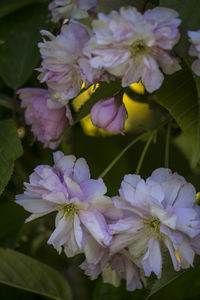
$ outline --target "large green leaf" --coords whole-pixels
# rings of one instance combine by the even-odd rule
[[[158,103],[165,107],[177,122],[180,127],[185,134],[188,138],[192,146],[193,150],[192,161],[192,165],[196,165],[199,159],[200,155],[200,122],[198,108],[198,97],[195,82],[191,72],[188,68],[184,68],[184,69],[170,76],[166,76],[163,84],[156,94],[156,99]]]
[[[41,38],[40,33],[40,29],[49,29],[50,12],[48,10],[46,4],[34,4],[21,9],[16,12],[9,15],[5,17],[0,20],[0,39],[5,42],[0,46],[0,74],[7,85],[15,89],[19,88],[31,75],[38,62],[40,57],[38,48],[37,44]]]
[[[180,272],[176,272],[171,270],[165,269],[162,278],[156,281],[153,285],[150,293],[147,299],[154,300],[169,300],[189,299],[200,295],[199,281],[200,275],[200,263],[197,263],[194,268],[190,268],[189,270]]]
[[[14,122],[11,120],[0,121],[0,195],[7,184],[12,174],[14,165],[14,161],[22,155],[23,151],[20,140],[19,140]]]
[[[198,0],[160,0],[160,5],[168,7],[176,10],[179,14],[179,16],[182,21],[180,27],[181,37],[179,42],[175,49],[178,56],[182,58],[187,64],[190,69],[193,58],[190,57],[188,53],[189,49],[189,38],[187,34],[188,30],[198,30],[200,26],[199,19],[200,21],[200,1]],[[172,114],[182,129],[190,139],[192,142],[194,149],[192,161],[192,165],[196,165],[199,160],[200,156],[200,79],[194,76],[196,83],[196,87],[198,95],[194,97],[194,93],[191,91],[190,97],[185,96],[183,104],[179,96],[179,103],[176,107],[177,113],[179,109],[179,116],[181,116],[181,121],[176,119],[176,117]],[[187,95],[189,96],[189,86],[191,86],[187,82],[187,78],[181,78],[185,81],[182,83],[178,81],[178,74],[176,83],[179,87],[182,84],[188,85],[188,91]],[[169,111],[168,107],[168,103],[167,102],[165,106]],[[191,78],[188,73],[184,75]],[[184,92],[182,91],[182,96],[184,96]],[[171,98],[173,99],[176,97],[172,96]],[[183,86],[183,91],[186,89]],[[176,88],[176,84],[174,84],[175,89]],[[170,85],[169,87],[170,91],[171,89]],[[188,121],[188,127],[186,126]],[[188,82],[191,81],[189,78]],[[162,105],[165,103],[161,103]],[[182,105],[184,106],[181,108]],[[181,126],[180,121],[182,124]],[[188,100],[185,99],[188,98]]]
[[[110,97],[111,97],[117,93],[121,88],[121,84],[120,80],[116,79],[118,80],[113,81],[110,83],[100,83],[100,85],[97,89],[91,96],[89,100],[83,105],[79,111],[75,116],[74,121],[75,119],[75,123],[79,122],[82,119],[89,114],[91,109],[94,104],[100,100]]]
[[[5,16],[22,7],[30,4],[36,2],[44,2],[44,0],[12,0],[1,0],[0,18]]]
[[[0,283],[42,295],[43,295],[52,299],[61,300],[71,300],[71,292],[67,281],[55,270],[44,264],[25,255],[13,250],[7,249],[0,249]]]

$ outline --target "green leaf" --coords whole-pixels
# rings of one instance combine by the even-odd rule
[[[68,283],[62,275],[55,270],[44,264],[25,255],[13,250],[7,249],[0,249],[0,283],[1,283],[24,290],[46,296],[52,299],[61,300],[71,300],[71,292]]]
[[[166,76],[163,84],[156,94],[156,101],[161,105],[166,108],[176,121],[193,146],[192,165],[196,165],[200,157],[200,122],[198,108],[198,99],[196,87],[194,79],[191,72],[188,68],[184,68],[184,69],[170,76]]]
[[[151,300],[173,300],[186,299],[194,297],[200,295],[199,283],[200,271],[200,261],[194,266],[196,267],[190,269],[186,271],[182,270],[181,272],[177,272],[170,270],[166,268],[163,273],[162,278],[156,281],[153,285],[150,293],[147,298]]]
[[[185,60],[190,66],[191,60],[189,57],[188,53],[189,47],[189,38],[187,34],[188,29],[189,30],[197,30],[199,29],[200,9],[200,4],[199,0],[167,0],[160,0],[160,6],[164,6],[177,10],[179,14],[179,18],[183,21],[182,22],[180,26],[181,38],[176,48],[176,53],[177,51],[178,55],[185,59]]]
[[[0,14],[0,18],[6,16],[6,15],[11,13],[16,10],[19,9],[24,6],[29,5],[32,3],[37,2],[44,2],[44,0],[17,0],[19,1],[13,0],[1,0],[1,7]]]
[[[21,144],[21,143],[18,137],[16,128],[14,122],[11,120],[0,121],[0,195],[7,184],[12,174],[14,166],[14,161],[18,158],[23,154],[23,150]]]
[[[113,97],[121,88],[121,84],[120,80],[116,80],[109,83],[109,84],[104,82],[100,84],[96,91],[92,94],[90,98],[81,108],[78,113],[75,114],[74,121],[75,125],[77,123],[90,113],[90,111],[93,105],[100,100],[110,97]]]
[[[200,4],[199,0],[193,0],[187,1],[189,0],[160,0],[160,5],[168,7],[177,10],[179,14],[179,16],[182,21],[180,28],[181,37],[179,42],[175,49],[177,54],[186,62],[189,68],[191,68],[191,65],[194,58],[191,58],[188,53],[190,44],[189,43],[189,38],[187,33],[190,29],[195,31],[199,29],[200,11]],[[198,99],[194,101],[197,103],[196,110],[196,116],[194,119],[194,123],[193,128],[196,127],[194,136],[197,140],[194,146],[195,148],[193,156],[193,161],[192,163],[194,167],[199,160],[200,156],[200,79],[196,76],[194,76],[196,83],[198,95]],[[190,102],[191,107],[195,105],[193,100],[191,98],[188,104],[188,108]]]
[[[0,199],[0,247],[7,247],[12,248],[16,246],[16,240],[20,230],[22,227],[24,223],[24,221],[28,214],[27,214],[23,208],[18,205],[13,202],[15,201],[3,201],[3,199]]]
[[[50,13],[47,8],[47,5],[43,4],[33,4],[35,5],[30,5],[16,12],[5,17],[0,20],[0,39],[4,41],[4,44],[0,45],[0,74],[7,85],[12,88],[16,89],[23,85],[31,75],[34,69],[37,65],[40,57],[37,43],[41,40],[40,29],[50,29]]]
[[[132,300],[143,300],[145,299],[145,295],[147,291],[144,289],[131,292],[126,290],[126,285],[124,279],[122,283],[119,287],[116,287],[110,284],[104,283],[103,284],[102,280],[99,280],[96,285],[95,289],[94,290],[93,300],[123,300],[127,299]]]

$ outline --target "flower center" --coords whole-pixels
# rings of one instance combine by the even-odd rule
[[[145,220],[143,223],[147,226],[147,233],[148,237],[152,237],[153,235],[157,237],[156,238],[160,239],[163,234],[160,232],[161,220],[160,222],[159,218],[155,217],[151,217],[149,220]]]
[[[137,54],[145,55],[143,54],[147,51],[147,47],[145,42],[141,40],[139,40],[135,42],[131,45],[130,50],[133,55],[139,55]]]
[[[71,204],[65,204],[63,208],[64,214],[66,218],[68,218],[72,219],[74,215],[77,210],[76,205],[73,203],[69,203]]]

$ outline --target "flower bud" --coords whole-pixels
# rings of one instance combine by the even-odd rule
[[[96,103],[92,108],[90,115],[92,123],[96,126],[96,127],[104,129],[104,130],[115,134],[121,131],[122,134],[124,134],[125,125],[125,121],[127,116],[127,112],[124,104],[122,101],[118,104],[115,97],[113,97]]]

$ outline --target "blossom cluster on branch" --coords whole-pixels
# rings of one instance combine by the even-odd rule
[[[46,83],[48,88],[45,93],[51,101],[55,103],[55,107],[48,104],[46,110],[41,109],[45,102],[37,89],[29,88],[29,94],[25,100],[25,90],[19,90],[20,97],[23,98],[22,107],[26,109],[25,117],[26,121],[31,127],[38,140],[44,143],[44,147],[54,149],[58,146],[61,139],[53,144],[52,139],[58,138],[64,128],[73,123],[68,102],[80,93],[83,84],[87,87],[103,81],[108,83],[115,78],[121,78],[122,89],[140,80],[150,94],[161,87],[165,74],[172,74],[181,69],[179,59],[175,56],[173,49],[180,39],[179,26],[181,22],[176,11],[165,7],[157,7],[147,10],[142,14],[133,7],[121,7],[119,12],[113,11],[109,14],[98,13],[98,18],[93,20],[91,29],[74,19],[86,18],[89,14],[95,15],[97,11],[97,0],[78,1],[66,0],[53,0],[49,6],[54,22],[71,17],[68,24],[62,25],[60,32],[57,36],[42,29],[43,42],[38,43],[42,59],[41,67],[37,69],[40,73],[38,77],[41,83]],[[120,132],[124,133],[125,123],[127,114],[123,101],[123,93],[121,99],[115,97],[103,99],[91,109],[91,120],[94,125],[114,134]],[[199,32],[189,31],[188,33],[192,44],[189,51],[190,55],[199,57],[192,63],[192,69],[196,74],[200,75],[199,59],[200,55],[200,43]],[[47,114],[53,117],[56,130],[49,134],[49,122],[45,122]],[[43,129],[40,133],[37,129],[42,124]],[[63,113],[65,108],[67,113],[64,120]],[[59,124],[59,113],[62,125],[56,124],[56,120]],[[63,108],[58,110],[58,106]],[[36,114],[37,109],[40,113]]]
[[[110,197],[106,196],[107,188],[101,178],[95,180],[90,178],[90,171],[84,158],[77,159],[72,155],[65,156],[62,152],[58,151],[54,153],[54,166],[43,165],[36,167],[34,171],[30,176],[30,183],[25,183],[25,194],[17,195],[16,202],[32,214],[26,221],[32,220],[52,212],[56,210],[55,229],[48,240],[48,244],[52,244],[60,254],[63,248],[66,255],[70,257],[82,252],[85,254],[85,260],[80,267],[93,279],[102,273],[105,282],[110,282],[118,286],[122,277],[126,280],[127,290],[141,289],[147,277],[154,273],[160,278],[162,274],[162,259],[164,252],[168,251],[175,270],[186,269],[193,265],[195,253],[200,254],[200,207],[195,204],[196,194],[195,188],[182,177],[166,168],[157,168],[145,182],[139,175],[130,174],[125,175],[119,190],[119,196]]]

